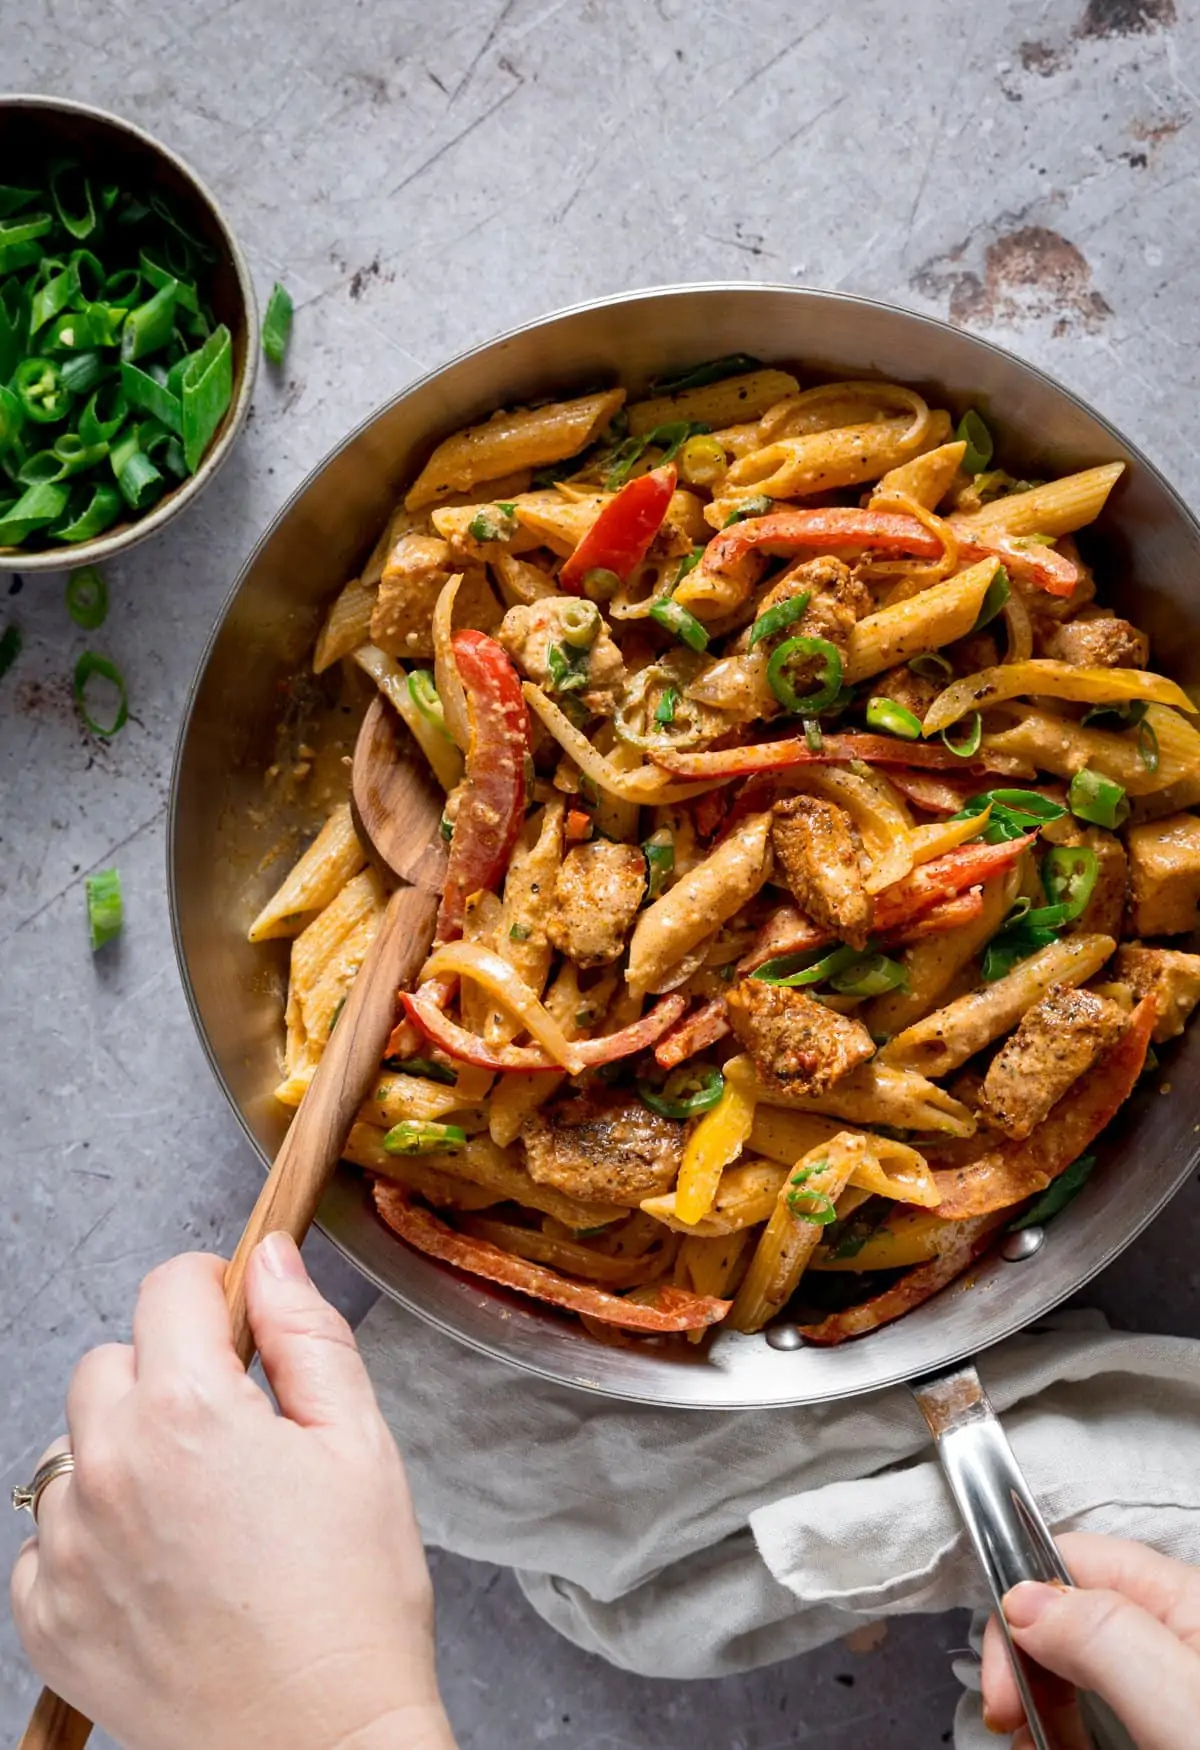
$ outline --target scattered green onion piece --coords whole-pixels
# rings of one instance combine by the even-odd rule
[[[567,598],[558,604],[558,620],[562,638],[566,644],[577,650],[588,650],[595,641],[601,626],[601,618],[595,603],[581,598]]]
[[[34,213],[15,219],[10,223],[0,224],[0,249],[10,250],[40,238],[52,229],[54,221],[49,213]]]
[[[518,942],[524,942],[529,940],[533,932],[529,925],[521,922],[514,922],[510,928],[509,933],[509,939]]]
[[[824,740],[819,720],[814,717],[803,718],[803,726],[806,744],[811,752],[818,753],[823,752]]]
[[[1152,773],[1157,771],[1160,757],[1158,737],[1153,725],[1145,720],[1138,725],[1137,744],[1138,755],[1146,769]]]
[[[586,651],[573,651],[569,653],[556,643],[547,645],[546,660],[548,676],[552,689],[560,694],[579,691],[588,685],[589,669]]]
[[[9,623],[0,635],[0,680],[4,677],[15,663],[20,653],[23,641],[19,627],[14,623]]]
[[[392,1127],[383,1138],[383,1146],[389,1153],[408,1156],[454,1151],[465,1147],[467,1139],[464,1130],[458,1126],[443,1123],[403,1120]]]
[[[806,987],[834,977],[853,967],[859,966],[868,956],[856,949],[843,945],[828,952],[819,949],[774,957],[755,970],[751,976],[770,985],[789,988]]]
[[[731,376],[740,375],[761,368],[761,361],[747,354],[739,352],[717,358],[694,366],[682,371],[655,379],[650,384],[651,392],[656,395],[676,394],[686,389],[703,387]]]
[[[1020,1217],[1008,1224],[1006,1231],[1013,1232],[1036,1225],[1044,1225],[1070,1203],[1084,1186],[1096,1163],[1096,1156],[1084,1155],[1067,1167]]]
[[[951,682],[954,676],[953,666],[947,658],[937,652],[925,652],[911,659],[907,664],[910,671],[922,678],[933,680],[943,684]]]
[[[659,466],[671,460],[686,441],[693,436],[707,435],[709,428],[702,423],[687,421],[672,421],[656,427],[640,435],[627,438],[613,451],[604,480],[606,490],[615,491],[627,481],[635,467],[648,449],[653,447],[661,450]]]
[[[1011,927],[1007,927],[995,936],[985,950],[981,968],[983,982],[990,983],[1007,976],[1014,966],[1043,947],[1048,946],[1058,939],[1053,927],[1041,926],[1025,927],[1026,920],[1022,919]]]
[[[166,484],[163,476],[151,459],[140,447],[135,447],[126,459],[117,476],[118,486],[122,496],[132,510],[139,511],[147,509],[161,496]]]
[[[0,186],[0,218],[9,216],[38,198],[38,191],[6,184]]]
[[[84,630],[95,630],[102,624],[108,613],[109,602],[107,586],[101,572],[94,566],[85,566],[69,574],[66,590],[66,606],[71,619]]]
[[[56,524],[50,531],[55,539],[76,544],[96,538],[116,522],[122,511],[122,499],[119,490],[106,484],[98,484],[94,489],[90,499],[67,524]]]
[[[821,1190],[805,1188],[812,1175],[828,1167],[828,1159],[822,1158],[808,1167],[803,1168],[792,1177],[786,1200],[790,1212],[799,1219],[821,1227],[830,1226],[837,1218],[834,1203],[829,1194]]]
[[[111,309],[133,310],[143,299],[143,285],[141,273],[134,269],[125,269],[109,277],[105,282],[103,295],[105,304]]]
[[[873,695],[866,704],[865,720],[868,727],[886,732],[907,740],[918,740],[921,735],[921,721],[905,707],[887,697]]]
[[[767,664],[767,680],[775,697],[784,708],[793,714],[815,716],[834,702],[841,687],[843,668],[841,655],[833,644],[819,637],[789,638],[773,652]],[[797,694],[788,672],[789,665],[796,659],[818,658],[822,665],[818,675],[820,684],[816,691],[802,696]]]
[[[30,335],[34,334],[63,311],[79,290],[78,274],[69,267],[51,277],[33,296],[30,311]]]
[[[908,973],[901,963],[882,954],[876,953],[830,978],[831,988],[840,994],[864,998],[875,997],[897,989],[908,990]]]
[[[593,568],[584,574],[582,581],[583,592],[587,598],[596,602],[610,602],[623,586],[622,580],[617,573],[606,568]]]
[[[28,534],[55,522],[68,507],[68,489],[62,485],[51,483],[39,483],[30,486],[8,509],[0,521],[0,547],[19,545]]]
[[[674,870],[675,856],[673,837],[668,829],[662,828],[641,846],[646,862],[646,887],[644,903],[651,903],[660,897],[665,889],[667,879]]]
[[[85,887],[91,950],[96,952],[119,934],[123,925],[123,901],[119,872],[113,867],[85,877]]]
[[[118,383],[110,382],[100,386],[91,397],[78,421],[78,433],[86,443],[111,442],[120,430],[130,410],[124,391]]]
[[[948,728],[941,731],[941,739],[946,749],[959,758],[968,759],[978,753],[981,744],[982,732],[982,715],[977,711],[972,714],[971,725],[964,740],[956,743],[951,740]]]
[[[1087,767],[1073,775],[1068,792],[1068,804],[1072,813],[1078,818],[1114,831],[1128,818],[1129,808],[1124,787]]]
[[[105,367],[102,355],[97,351],[86,351],[63,359],[60,368],[62,382],[73,396],[88,395],[100,383]]]
[[[651,1111],[662,1117],[682,1122],[712,1109],[721,1099],[724,1089],[724,1079],[719,1070],[711,1065],[678,1068],[669,1076],[660,1091],[643,1080],[637,1080],[635,1085],[640,1098]]]
[[[276,282],[272,289],[263,321],[262,334],[262,345],[264,354],[271,363],[277,366],[282,364],[290,335],[293,315],[293,300],[282,284]]]
[[[91,236],[97,224],[90,179],[77,163],[65,162],[53,167],[50,176],[50,193],[60,222],[71,235],[81,242]]]
[[[981,417],[974,409],[969,409],[956,428],[956,440],[964,442],[966,447],[962,462],[963,469],[973,476],[985,470],[992,459],[994,452],[994,443],[991,433]]]
[[[103,304],[90,304],[81,309],[68,311],[55,318],[42,335],[40,344],[46,353],[76,353],[116,345],[126,312],[112,309]]]
[[[989,584],[972,629],[972,633],[979,632],[995,619],[1009,599],[1011,592],[1010,580],[1004,567],[1000,565]]]
[[[772,637],[783,631],[803,616],[808,606],[811,592],[806,591],[768,609],[755,620],[751,628],[747,648],[752,649],[763,639]]]
[[[9,385],[20,402],[27,418],[42,424],[55,423],[66,415],[71,397],[62,380],[60,369],[54,360],[44,357],[33,356],[23,359],[17,366]]]
[[[182,434],[182,403],[165,385],[136,365],[122,360],[120,371],[121,386],[129,406],[149,413],[177,435]]]
[[[769,514],[774,507],[774,500],[764,493],[746,498],[727,518],[721,527],[728,528],[742,521]]]
[[[707,649],[709,640],[708,633],[698,619],[679,603],[669,599],[655,604],[651,607],[649,617],[692,650],[702,654]]]
[[[18,398],[10,389],[0,386],[0,454],[9,449],[18,439],[25,422],[22,405]]]
[[[449,739],[450,733],[446,724],[444,709],[436,688],[432,672],[425,669],[414,669],[408,674],[408,689],[411,700],[421,714],[425,718]]]
[[[678,691],[674,687],[669,687],[664,691],[654,711],[654,720],[661,725],[670,725],[674,720],[679,697]]]
[[[453,1069],[429,1059],[418,1056],[403,1059],[393,1057],[385,1058],[382,1066],[392,1072],[424,1077],[444,1085],[454,1086],[457,1081],[457,1074]]]
[[[705,550],[703,546],[697,546],[680,560],[675,579],[675,587],[699,565]]]
[[[189,472],[195,473],[232,400],[232,344],[229,328],[223,324],[216,328],[198,352],[192,355],[182,375],[183,445]]]
[[[73,679],[74,698],[83,721],[91,733],[107,739],[119,732],[128,719],[128,701],[126,684],[119,670],[111,660],[91,650],[82,653],[76,664]],[[113,720],[107,725],[100,724],[90,714],[87,703],[86,694],[89,683],[95,676],[108,681],[116,687],[119,694]]]
[[[161,350],[167,343],[175,325],[176,305],[175,284],[174,280],[162,287],[147,301],[128,312],[121,333],[121,361],[132,363],[147,355]]]
[[[498,542],[505,539],[505,531],[484,511],[479,511],[468,524],[468,533],[476,541],[485,543]]]

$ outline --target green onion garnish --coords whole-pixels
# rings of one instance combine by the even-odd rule
[[[1049,822],[1063,817],[1067,811],[1063,806],[1037,792],[1002,787],[973,797],[949,820],[956,821],[980,814],[991,805],[989,824],[983,836],[985,842],[995,843],[1022,837]]]
[[[654,720],[661,725],[666,726],[670,725],[674,719],[679,699],[678,691],[674,687],[669,687],[664,691],[654,711]]]
[[[601,616],[595,604],[589,600],[581,598],[567,598],[557,603],[559,629],[564,642],[575,651],[590,649],[601,629]]]
[[[840,652],[827,640],[816,637],[800,637],[787,640],[772,653],[767,666],[767,679],[773,693],[781,705],[791,713],[804,716],[815,716],[834,702],[841,688],[843,668]],[[808,659],[820,660],[817,691],[801,696],[796,693],[789,671],[789,665],[798,662],[806,665]]]
[[[1067,1167],[1023,1214],[1009,1224],[1006,1231],[1012,1232],[1036,1225],[1043,1225],[1069,1204],[1084,1186],[1096,1163],[1096,1156],[1084,1155]]]
[[[974,409],[969,409],[956,428],[956,439],[965,443],[966,447],[961,466],[968,474],[977,475],[988,467],[994,453],[994,443],[991,433],[981,417]]]
[[[262,345],[264,354],[271,363],[277,366],[282,364],[290,335],[293,315],[293,301],[283,285],[276,281],[272,289],[264,317],[262,331]]]
[[[415,669],[408,674],[408,689],[411,700],[423,717],[449,738],[443,706],[436,689],[432,672],[425,669]]]
[[[722,527],[728,528],[740,522],[769,514],[774,507],[774,500],[764,493],[746,498],[726,519]]]
[[[404,1120],[393,1126],[383,1138],[383,1147],[390,1153],[409,1156],[452,1151],[465,1147],[467,1139],[465,1132],[460,1127],[444,1123]]]
[[[879,953],[872,953],[855,965],[833,975],[830,979],[831,988],[840,994],[863,998],[878,996],[897,989],[908,990],[908,974],[906,968],[899,962]]]
[[[559,693],[568,693],[578,691],[586,687],[589,681],[589,667],[587,649],[565,649],[557,644],[552,643],[547,646],[546,659],[548,677],[553,690]]]
[[[516,942],[524,942],[529,940],[533,932],[529,925],[521,922],[514,922],[511,926],[509,932],[509,939]]]
[[[453,1069],[429,1059],[416,1056],[405,1059],[390,1057],[383,1060],[383,1067],[392,1072],[424,1077],[442,1084],[453,1086],[457,1081],[457,1074]]]
[[[941,730],[941,739],[946,749],[957,757],[965,759],[971,758],[979,751],[982,735],[982,715],[977,711],[971,715],[970,726],[964,739],[957,743],[950,740],[949,728]]]
[[[612,453],[604,480],[606,490],[617,490],[627,479],[648,448],[655,447],[661,450],[658,466],[670,461],[686,441],[692,436],[708,434],[709,427],[703,423],[687,421],[673,421],[654,428],[646,433],[625,439]]]
[[[874,696],[867,701],[864,720],[869,728],[881,730],[907,740],[918,740],[921,735],[921,722],[912,712],[897,702],[882,696]]]
[[[823,734],[819,720],[815,717],[803,718],[803,726],[806,744],[810,751],[817,753],[822,752],[824,747]]]
[[[810,950],[775,957],[765,962],[753,972],[752,977],[770,985],[789,988],[807,987],[837,976],[853,967],[857,967],[873,956],[843,944],[829,952],[822,949]]]
[[[147,302],[128,312],[121,329],[120,353],[122,361],[132,362],[165,348],[175,328],[176,298],[174,280],[156,291]]]
[[[68,613],[75,624],[86,630],[95,630],[102,624],[107,615],[109,603],[106,582],[96,567],[88,566],[72,572],[68,579],[66,590],[66,602]]]
[[[229,329],[222,324],[215,329],[199,350],[191,355],[181,376],[182,434],[184,453],[189,472],[195,473],[232,401],[232,342]]]
[[[651,607],[649,617],[692,650],[702,654],[707,649],[709,640],[708,634],[702,624],[686,608],[669,599],[655,604]]]
[[[795,1217],[821,1227],[828,1226],[836,1220],[836,1210],[833,1201],[827,1193],[821,1190],[805,1188],[812,1175],[828,1167],[828,1159],[822,1158],[809,1167],[803,1168],[792,1177],[786,1200],[788,1208]]]
[[[1124,787],[1102,775],[1085,767],[1072,778],[1068,793],[1068,804],[1074,816],[1114,831],[1128,818],[1130,812]]]
[[[658,1115],[670,1119],[683,1121],[709,1110],[719,1102],[724,1090],[724,1079],[719,1070],[709,1065],[683,1066],[672,1073],[659,1091],[644,1080],[637,1080],[636,1086],[639,1096],[647,1107]]]
[[[989,584],[971,633],[978,632],[987,626],[1000,612],[1010,597],[1011,589],[1009,578],[1004,566],[1000,566]]]
[[[120,877],[115,867],[99,871],[84,878],[91,947],[94,953],[120,933],[123,923],[123,906]]]
[[[641,846],[646,860],[646,889],[644,903],[651,903],[662,896],[668,876],[674,871],[675,855],[673,838],[669,829],[663,827]]]
[[[775,636],[801,618],[808,606],[811,592],[805,591],[772,607],[758,617],[751,628],[747,647],[752,650],[761,640]]]
[[[90,732],[104,739],[116,735],[128,719],[127,686],[119,670],[111,660],[93,651],[83,651],[76,664],[73,679],[73,691],[76,704],[85,724]],[[106,680],[116,687],[118,696],[112,721],[105,726],[97,722],[90,713],[86,696],[89,683],[95,678]]]
[[[936,652],[927,652],[914,657],[907,663],[907,667],[918,676],[944,684],[951,682],[954,676],[953,666],[947,658]]]
[[[652,380],[649,386],[654,395],[675,395],[687,389],[703,387],[731,376],[740,375],[761,368],[761,361],[745,353],[734,353],[701,363],[682,371]]]

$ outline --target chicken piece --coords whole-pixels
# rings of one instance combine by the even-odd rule
[[[856,948],[865,948],[871,924],[871,904],[865,888],[849,816],[842,808],[826,800],[798,794],[773,806],[772,845],[799,908],[818,924],[835,932],[841,940]]]
[[[684,1124],[651,1112],[642,1102],[616,1089],[596,1090],[564,1098],[527,1117],[521,1128],[528,1172],[535,1182],[550,1185],[582,1201],[602,1201],[635,1208],[644,1198],[668,1192],[674,1184],[682,1159]]]
[[[1200,900],[1200,818],[1189,812],[1181,812],[1131,828],[1126,838],[1130,864],[1131,913],[1132,929],[1139,936],[1156,936],[1191,932],[1197,925],[1197,905]]]
[[[1114,966],[1115,977],[1129,985],[1136,998],[1153,997],[1158,1018],[1151,1036],[1156,1044],[1182,1035],[1187,1020],[1200,998],[1200,956],[1175,950],[1153,948],[1132,942],[1119,947]]]
[[[870,681],[870,696],[888,699],[912,713],[919,721],[923,721],[931,704],[943,689],[942,683],[915,673],[906,665],[901,665]]]
[[[964,677],[997,665],[999,661],[999,650],[995,639],[990,632],[984,631],[970,635],[947,648],[943,653],[952,659],[956,675]]]
[[[1092,617],[1081,617],[1061,625],[1051,623],[1040,630],[1035,649],[1039,656],[1082,666],[1144,668],[1149,658],[1149,641],[1147,636],[1128,621],[1106,614],[1097,614]]]
[[[370,625],[371,641],[388,654],[400,658],[429,658],[433,656],[432,615],[438,596],[454,570],[449,544],[436,536],[409,533],[393,546],[382,575]]]
[[[1070,1087],[1123,1032],[1127,1018],[1119,1005],[1090,991],[1055,984],[1024,1016],[1022,1022],[993,1059],[985,1077],[977,1108],[983,1122],[1014,1140],[1026,1139]]]
[[[841,560],[831,557],[821,557],[804,561],[792,567],[777,580],[757,604],[756,619],[773,607],[808,591],[810,599],[803,615],[783,632],[782,637],[820,637],[832,643],[844,656],[850,631],[859,619],[874,611],[874,601],[866,587]]]
[[[765,1085],[787,1094],[816,1095],[825,1092],[873,1055],[875,1048],[868,1030],[860,1021],[839,1014],[799,990],[770,984],[752,977],[737,982],[726,997],[728,1018],[736,1036],[750,1053]]]
[[[550,691],[580,695],[591,711],[611,714],[614,707],[613,691],[625,682],[624,661],[598,608],[586,600],[557,594],[509,608],[499,628],[498,639],[525,677]],[[591,620],[590,641],[581,642]],[[565,636],[568,627],[573,636]]]
[[[546,922],[546,934],[551,943],[581,968],[588,968],[610,963],[620,956],[645,894],[645,856],[636,846],[599,839],[569,850],[556,875],[552,910]]]

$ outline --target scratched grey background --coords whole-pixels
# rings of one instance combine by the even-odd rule
[[[983,6],[948,0],[469,0],[224,0],[203,9],[193,0],[0,0],[0,78],[10,89],[63,93],[124,112],[189,158],[218,194],[247,251],[262,298],[281,276],[298,301],[294,340],[282,375],[264,373],[238,456],[191,515],[111,570],[112,617],[94,641],[123,666],[134,715],[111,747],[90,741],[74,718],[67,676],[86,639],[65,617],[60,577],[0,580],[0,610],[21,624],[26,651],[0,688],[0,1142],[6,1177],[0,1236],[0,1475],[22,1481],[57,1424],[71,1363],[94,1342],[125,1334],[138,1280],[154,1262],[184,1247],[231,1248],[257,1188],[257,1167],[209,1077],[180,995],[168,931],[163,873],[165,790],[182,699],[213,617],[262,527],[334,440],[421,370],[506,326],[583,297],[681,279],[765,279],[853,290],[952,318],[1039,362],[1097,403],[1200,504],[1197,125],[1200,23],[1170,0],[1047,0]],[[836,1648],[748,1678],[686,1686],[629,1679],[559,1641],[529,1613],[503,1572],[436,1556],[444,1680],[462,1750],[520,1750],[551,1743],[591,1750],[765,1750],[802,1743],[830,1750],[927,1750],[948,1740],[955,1689],[946,1654],[965,1632],[958,1617],[901,1623],[871,1655]],[[1194,1186],[1091,1294],[1118,1320],[1147,1329],[1195,1330],[1200,1187]],[[94,963],[87,949],[81,876],[115,860],[124,875],[128,925],[121,945]],[[35,1690],[7,1622],[0,1629],[0,1738],[13,1742]],[[315,1238],[309,1250],[323,1279],[352,1309],[365,1299],[347,1269]],[[17,1526],[5,1517],[0,1556],[16,1548]]]

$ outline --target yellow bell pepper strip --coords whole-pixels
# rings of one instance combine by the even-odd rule
[[[699,1121],[686,1143],[676,1186],[676,1215],[681,1222],[692,1225],[701,1220],[712,1208],[722,1173],[739,1155],[752,1128],[756,1101],[752,1092],[743,1084],[727,1080],[720,1101]]]
[[[1124,668],[1078,667],[1069,663],[1047,659],[1034,659],[985,669],[952,684],[933,701],[922,725],[926,738],[950,726],[969,712],[982,711],[1012,698],[1037,695],[1093,704],[1142,700],[1175,707],[1194,715],[1198,708],[1175,682],[1154,673]]]

